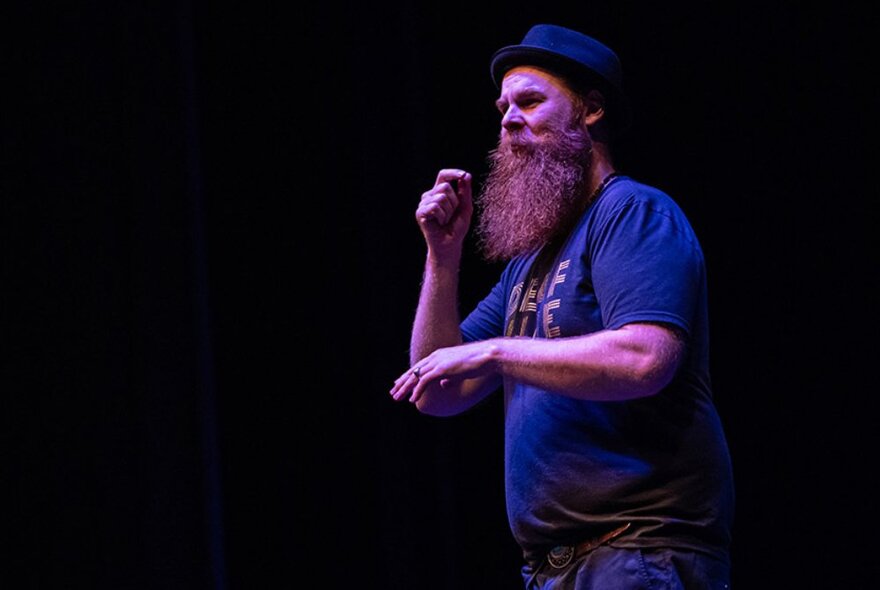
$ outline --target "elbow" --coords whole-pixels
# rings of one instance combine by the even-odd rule
[[[461,382],[452,382],[444,380],[428,387],[423,394],[415,403],[416,408],[420,413],[437,417],[447,417],[463,413],[475,404],[478,398],[466,392]]]
[[[620,363],[617,367],[626,382],[630,397],[645,397],[654,395],[665,389],[675,377],[686,355],[686,341],[678,329],[647,323],[636,323],[625,326],[615,333],[620,335],[618,351],[622,354],[618,357]]]
[[[645,359],[635,367],[632,374],[631,384],[634,397],[647,397],[657,394],[669,385],[676,375],[679,364],[678,360],[673,358],[659,358],[651,356]]]
[[[655,395],[664,389],[664,387],[670,382],[667,380],[661,380],[647,376],[633,379],[630,391],[631,397],[636,398],[649,397]]]
[[[633,395],[640,397],[652,396],[664,390],[674,379],[685,357],[685,348],[683,340],[672,331],[664,328],[653,326],[639,326],[637,334],[642,337],[636,340],[636,344],[630,348],[629,373]]]
[[[455,406],[453,397],[449,395],[449,392],[440,390],[441,389],[437,386],[427,388],[417,400],[414,405],[419,412],[426,415],[437,417],[447,417],[459,413],[459,410]]]
[[[460,413],[459,411],[444,405],[430,402],[430,401],[423,399],[415,403],[416,409],[422,414],[435,417],[448,417]]]

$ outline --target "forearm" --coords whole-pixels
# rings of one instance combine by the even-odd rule
[[[658,324],[636,323],[614,330],[607,330],[583,336],[553,339],[539,338],[497,338],[437,349],[418,362],[418,373],[409,370],[396,380],[390,394],[397,400],[410,399],[422,412],[438,415],[450,415],[471,407],[504,381],[530,384],[554,394],[595,401],[620,401],[653,395],[663,389],[674,377],[685,355],[684,339],[673,329]]]
[[[555,339],[501,338],[491,341],[491,362],[505,379],[526,383],[567,396],[598,401],[616,401],[654,395],[669,383],[677,370],[683,353],[683,345],[670,330],[656,325],[634,324],[615,330],[609,330],[579,337]]]
[[[410,363],[414,363],[439,348],[453,346],[461,343],[462,339],[459,326],[460,318],[458,307],[458,286],[460,257],[448,257],[443,261],[429,254],[426,263],[420,295],[412,331],[410,347]]]
[[[411,338],[410,364],[423,363],[426,356],[445,350],[458,349],[462,342],[457,298],[459,267],[458,260],[445,263],[434,258],[429,253]],[[465,411],[487,395],[495,387],[487,384],[494,380],[483,378],[436,381],[423,396],[419,394],[417,406],[421,412],[438,416],[447,416]]]

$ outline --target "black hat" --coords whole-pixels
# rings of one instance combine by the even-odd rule
[[[577,88],[596,88],[605,94],[607,105],[607,113],[613,129],[619,133],[630,126],[632,118],[629,104],[623,92],[623,80],[621,64],[617,55],[604,44],[582,33],[556,25],[540,24],[534,26],[528,31],[520,44],[504,47],[495,52],[491,59],[490,71],[496,86],[500,89],[502,80],[507,71],[519,65],[532,65],[545,68],[563,77]]]

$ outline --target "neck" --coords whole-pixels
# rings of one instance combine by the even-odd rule
[[[588,174],[587,190],[589,195],[595,197],[597,191],[601,190],[603,184],[610,174],[615,173],[615,168],[606,148],[603,144],[594,143],[592,158],[592,162]]]

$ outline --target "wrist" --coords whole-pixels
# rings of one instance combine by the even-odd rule
[[[484,352],[485,356],[486,362],[492,369],[492,371],[498,374],[503,374],[503,363],[505,355],[505,350],[506,338],[494,338],[484,341],[486,348]]]
[[[462,252],[461,248],[446,250],[439,252],[430,248],[426,257],[426,267],[439,271],[451,271],[457,273],[460,267]]]

